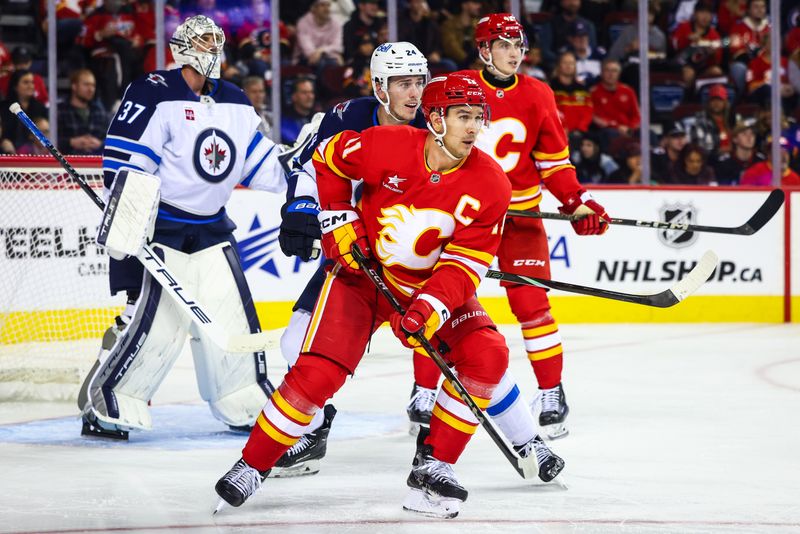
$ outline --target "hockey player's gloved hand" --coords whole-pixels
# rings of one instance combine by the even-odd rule
[[[596,202],[588,192],[581,189],[578,193],[569,197],[563,206],[559,207],[560,212],[566,214],[583,216],[582,218],[571,223],[575,232],[579,235],[599,235],[604,233],[608,228],[608,222],[611,218],[600,204]]]
[[[318,257],[319,250],[314,247],[314,241],[321,238],[320,225],[318,219],[319,207],[315,199],[309,196],[300,196],[286,202],[281,209],[281,224],[278,238],[281,250],[287,256],[296,256],[305,261]]]
[[[440,326],[440,317],[431,304],[426,300],[416,298],[403,316],[395,311],[390,317],[390,322],[393,332],[403,345],[409,348],[415,348],[421,345],[412,335],[418,333],[423,335],[426,339],[431,339]]]
[[[361,271],[351,252],[352,246],[357,243],[366,256],[370,254],[365,228],[359,216],[350,204],[342,203],[335,203],[319,213],[318,217],[322,234],[322,246],[325,256],[337,262],[350,272],[360,273]]]

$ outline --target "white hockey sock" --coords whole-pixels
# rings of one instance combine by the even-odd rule
[[[304,433],[308,434],[313,432],[322,426],[325,418],[324,407],[321,409],[317,410],[312,419],[306,428]]]
[[[533,439],[538,432],[536,423],[531,412],[521,395],[519,389],[507,370],[496,388],[486,411],[511,443],[516,446],[524,444]]]

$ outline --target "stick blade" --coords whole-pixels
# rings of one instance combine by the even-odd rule
[[[671,287],[669,291],[674,297],[675,301],[674,304],[680,302],[692,294],[703,285],[704,285],[716,268],[718,264],[718,256],[710,250],[704,253],[704,254],[696,265],[686,276]]]
[[[227,352],[236,352],[247,353],[264,351],[278,348],[280,343],[280,338],[284,329],[275,329],[253,334],[245,334],[231,335],[228,340],[226,346],[224,347]]]
[[[777,213],[784,202],[785,194],[783,190],[779,189],[772,190],[764,203],[742,228],[742,235],[752,235],[758,231],[771,220],[773,216]]]

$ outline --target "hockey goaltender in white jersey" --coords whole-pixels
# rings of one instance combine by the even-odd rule
[[[151,203],[156,212],[152,246],[229,334],[248,334],[260,331],[252,299],[241,267],[232,232],[235,226],[225,213],[225,205],[237,185],[279,193],[287,187],[278,159],[278,148],[259,128],[261,120],[240,88],[219,78],[224,33],[211,19],[200,15],[188,18],[176,31],[169,44],[180,69],[153,72],[133,82],[127,89],[119,110],[110,125],[102,159],[107,198],[134,194],[143,172],[160,179],[160,202]],[[200,392],[216,418],[233,428],[247,429],[256,420],[271,388],[266,375],[265,354],[226,353],[194,329],[189,320],[132,257],[110,262],[111,293],[128,292],[128,307],[105,336],[98,360],[83,383],[78,401],[83,417],[83,433],[125,439],[130,429],[151,429],[148,404],[182,349],[188,333],[192,334],[191,345]],[[130,250],[107,243],[111,256],[124,257]],[[147,202],[127,202],[145,211]],[[138,229],[146,240],[150,228]],[[133,219],[147,220],[146,214],[136,214]],[[122,224],[122,217],[114,216],[113,224]]]

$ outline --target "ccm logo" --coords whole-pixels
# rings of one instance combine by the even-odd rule
[[[545,261],[536,259],[518,259],[513,261],[513,266],[532,266],[545,267]]]
[[[333,227],[340,223],[347,223],[347,213],[342,213],[344,214],[334,215],[320,222],[322,228],[328,228]]]

